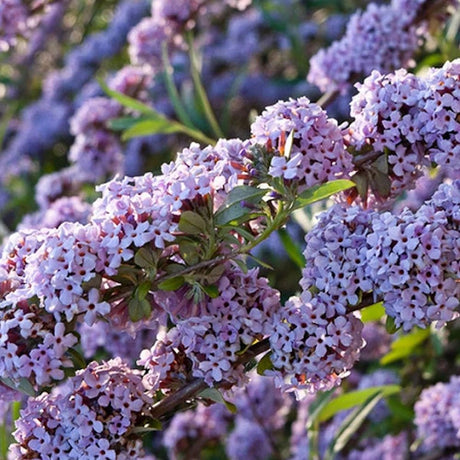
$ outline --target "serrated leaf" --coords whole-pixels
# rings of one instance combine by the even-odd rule
[[[383,306],[383,302],[379,302],[364,308],[361,311],[361,319],[363,323],[372,322],[372,321],[376,321],[382,318],[385,313],[385,310]]]
[[[208,230],[208,226],[206,222],[203,217],[196,213],[192,211],[183,211],[181,215],[179,222],[179,230],[182,232],[193,235],[200,234],[206,234]]]
[[[220,392],[217,388],[207,388],[198,394],[202,398],[211,400],[215,402],[224,404],[231,413],[236,414],[237,410],[236,406],[232,403],[224,399],[224,398]]]
[[[81,369],[86,368],[87,364],[85,359],[81,353],[77,350],[74,348],[69,348],[67,351],[73,364],[75,369]]]
[[[337,413],[351,408],[357,405],[364,403],[369,397],[378,392],[382,395],[382,397],[398,393],[402,390],[399,385],[385,385],[383,386],[378,386],[349,392],[338,396],[326,404],[318,416],[319,422],[324,422],[328,420]]]
[[[342,179],[338,180],[332,181],[312,187],[302,192],[296,200],[294,205],[294,209],[302,208],[308,205],[327,198],[335,194],[351,188],[355,186],[355,183],[349,180]]]
[[[158,255],[155,251],[148,247],[144,246],[137,250],[135,254],[134,259],[135,264],[142,268],[149,269],[156,268],[158,260]]]
[[[256,369],[258,374],[262,376],[265,374],[265,371],[273,369],[273,363],[271,359],[271,352],[268,352],[260,359],[257,365]]]
[[[359,429],[366,418],[383,396],[378,392],[368,398],[361,406],[357,408],[350,414],[346,418],[337,431],[337,433],[330,444],[323,460],[333,460],[336,454],[340,452],[347,444],[355,432]]]
[[[149,318],[151,313],[151,306],[149,300],[145,299],[132,298],[128,304],[128,309],[130,320],[133,322],[141,321],[140,320]]]
[[[305,268],[306,262],[304,255],[301,250],[288,233],[284,228],[278,230],[278,233],[283,246],[287,253],[290,259],[301,269]]]
[[[158,284],[158,289],[166,291],[174,291],[178,289],[182,286],[183,286],[185,282],[185,278],[182,276],[178,276],[164,281]]]

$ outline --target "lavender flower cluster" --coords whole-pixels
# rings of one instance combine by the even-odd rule
[[[364,12],[358,12],[353,15],[347,25],[346,32],[342,39],[334,42],[329,48],[321,50],[311,58],[308,80],[316,85],[323,91],[338,91],[345,93],[354,82],[374,71],[385,73],[401,67],[407,68],[414,65],[413,57],[420,44],[420,39],[428,35],[428,30],[424,23],[423,18],[424,8],[431,2],[415,0],[411,0],[406,2],[394,1],[389,5],[378,5],[374,3],[370,3]],[[438,6],[441,10],[453,2],[447,1]]]
[[[37,458],[100,459],[113,460],[143,457],[144,453],[140,437],[133,432],[133,428],[142,424],[151,402],[143,387],[140,372],[131,369],[118,358],[101,364],[94,362],[90,363],[87,368],[68,380],[65,385],[55,388],[52,393],[42,393],[39,397],[29,400],[17,425],[15,436],[18,443],[11,446],[10,452],[11,458]]]

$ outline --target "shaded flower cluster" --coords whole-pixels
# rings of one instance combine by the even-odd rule
[[[455,447],[460,447],[460,401],[458,396],[460,387],[460,377],[454,375],[448,383],[439,383],[422,391],[419,399],[415,405],[415,424],[417,428],[417,436],[422,442],[422,451],[428,451],[436,448]]]
[[[199,316],[191,316],[181,321],[150,349],[142,352],[139,363],[148,370],[145,380],[148,387],[155,390],[160,386],[161,382],[180,377],[180,366],[186,356],[191,363],[191,375],[204,379],[209,386],[219,382],[227,382],[233,384],[244,380],[243,364],[238,364],[239,354],[241,350],[271,333],[274,313],[279,309],[279,293],[268,285],[266,278],[260,278],[256,269],[251,270],[246,274],[236,267],[226,266],[226,270],[217,283],[218,297],[209,299],[203,306]]]
[[[95,362],[90,363],[87,368],[70,379],[65,386],[56,388],[51,394],[43,393],[38,397],[29,400],[17,425],[17,429],[14,435],[17,443],[11,446],[11,458],[19,459],[34,458],[66,458],[70,459],[91,458],[110,460],[122,460],[130,458],[140,458],[143,454],[142,441],[133,431],[134,427],[143,425],[145,414],[151,401],[146,395],[140,372],[131,369],[118,358],[99,365]]]

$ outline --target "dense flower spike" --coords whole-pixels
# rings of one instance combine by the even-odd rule
[[[269,162],[268,175],[276,178],[281,177],[288,184],[294,183],[300,191],[329,180],[346,177],[352,169],[351,155],[345,150],[342,133],[335,120],[328,118],[326,112],[316,104],[311,103],[307,98],[303,97],[296,100],[292,99],[286,102],[281,101],[274,105],[267,108],[255,121],[251,127],[252,137],[251,142],[266,147],[270,157]],[[285,151],[289,136],[293,136],[292,147],[289,151]]]
[[[11,447],[11,454],[16,459],[39,458],[66,458],[70,459],[91,458],[121,460],[132,458],[140,458],[144,453],[140,439],[133,431],[134,427],[139,426],[148,411],[150,400],[145,394],[140,372],[131,369],[118,358],[102,364],[93,362],[84,370],[78,372],[76,376],[71,378],[66,385],[50,394],[44,393],[38,397],[30,399],[18,422],[15,436],[17,443]]]

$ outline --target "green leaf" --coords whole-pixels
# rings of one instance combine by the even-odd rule
[[[379,302],[364,308],[361,311],[361,319],[363,323],[372,322],[372,321],[376,321],[382,318],[385,313],[384,307],[383,306],[383,302]]]
[[[86,368],[87,364],[85,359],[81,353],[77,350],[74,348],[69,348],[67,351],[73,364],[75,369],[81,369]]]
[[[151,282],[147,280],[143,282],[135,289],[135,297],[140,300],[144,300],[149,292],[151,288]]]
[[[257,373],[262,376],[264,375],[266,370],[270,370],[273,369],[273,364],[271,358],[271,352],[268,352],[260,359],[257,365]]]
[[[182,276],[177,276],[164,281],[158,284],[158,289],[166,291],[174,291],[178,289],[182,286],[183,286],[185,282],[185,278]]]
[[[375,168],[370,168],[369,171],[371,175],[372,179],[370,183],[371,188],[376,195],[380,197],[385,198],[389,197],[391,193],[391,181],[387,174],[384,173]]]
[[[15,381],[9,378],[3,377],[4,378],[0,378],[0,381],[4,383],[7,386],[11,388],[19,391],[30,396],[35,397],[36,393],[31,383],[25,378],[21,378],[17,381]]]
[[[355,186],[355,183],[349,180],[342,179],[338,180],[332,181],[312,187],[302,192],[296,200],[294,205],[294,209],[298,209],[306,206],[313,203],[327,198],[335,194],[353,187]]]
[[[121,117],[113,119],[112,119],[108,121],[108,127],[113,130],[116,131],[123,131],[142,121],[146,119],[144,116],[144,118],[138,117]]]
[[[306,262],[304,255],[301,250],[288,233],[284,228],[277,230],[284,248],[292,261],[301,269],[305,268]]]
[[[200,246],[196,242],[185,239],[179,239],[179,251],[182,258],[186,263],[188,265],[194,265],[198,263],[200,259],[200,251],[199,253]]]
[[[151,313],[151,306],[149,300],[145,299],[132,298],[128,305],[128,309],[130,320],[134,322],[140,321],[142,319],[148,319]]]
[[[369,183],[369,178],[366,172],[364,171],[359,171],[359,172],[353,175],[352,178],[353,182],[354,182],[359,195],[364,202],[368,201],[367,200]]]
[[[155,251],[148,247],[144,246],[137,250],[135,254],[134,260],[135,264],[142,268],[147,269],[157,268],[156,267],[158,260],[158,255]]]
[[[179,230],[185,233],[193,235],[200,234],[206,234],[208,231],[208,226],[206,222],[203,217],[196,213],[192,211],[183,211],[181,215],[179,222]]]
[[[122,140],[128,140],[136,137],[152,135],[153,134],[170,134],[174,133],[183,132],[182,126],[177,123],[162,117],[154,117],[156,118],[147,119],[140,121],[129,128],[125,130],[122,136]]]
[[[158,114],[154,109],[141,102],[136,99],[126,95],[120,92],[110,89],[106,83],[102,79],[98,79],[99,83],[101,87],[105,93],[125,107],[139,112],[148,115],[154,116]]]
[[[380,359],[380,364],[385,365],[393,362],[407,357],[412,354],[417,347],[419,345],[425,341],[429,338],[431,333],[429,329],[417,329],[412,332],[408,334],[402,336],[395,340],[391,345],[391,350],[385,355]]]
[[[238,186],[230,191],[225,202],[215,213],[215,222],[217,226],[222,226],[241,217],[251,211],[244,206],[244,202],[252,204],[258,203],[267,192],[267,190],[263,190],[255,187],[244,185],[242,186]]]
[[[329,446],[324,458],[324,460],[333,460],[336,454],[340,452],[347,444],[355,432],[359,429],[366,418],[383,396],[377,391],[369,397],[361,406],[357,408],[350,414],[346,418],[339,428],[335,436]]]
[[[350,392],[340,395],[325,405],[318,417],[321,422],[325,422],[339,412],[345,410],[349,409],[366,401],[371,396],[376,393],[380,393],[382,397],[398,393],[401,391],[401,387],[397,385],[386,385],[382,386],[378,386]]]
[[[309,415],[307,422],[306,428],[309,429],[319,420],[318,418],[326,406],[330,401],[334,394],[335,390],[333,389],[324,392],[318,393],[318,395],[310,406],[308,411]]]
[[[232,414],[236,414],[237,410],[236,406],[232,403],[224,399],[224,398],[220,392],[217,388],[207,388],[198,394],[202,398],[211,400],[215,402],[224,404],[227,408]]]
[[[258,264],[267,269],[273,271],[274,269],[271,265],[249,253],[246,255],[249,257],[253,260]]]
[[[211,286],[201,286],[202,290],[211,298],[216,298],[220,295],[218,287],[214,285],[209,285]]]
[[[206,272],[203,278],[209,286],[210,285],[211,285],[218,282],[221,277],[226,270],[225,265],[221,263],[213,267],[210,271]]]
[[[386,330],[389,334],[393,334],[400,328],[396,326],[394,318],[390,316],[387,316],[385,326]]]

